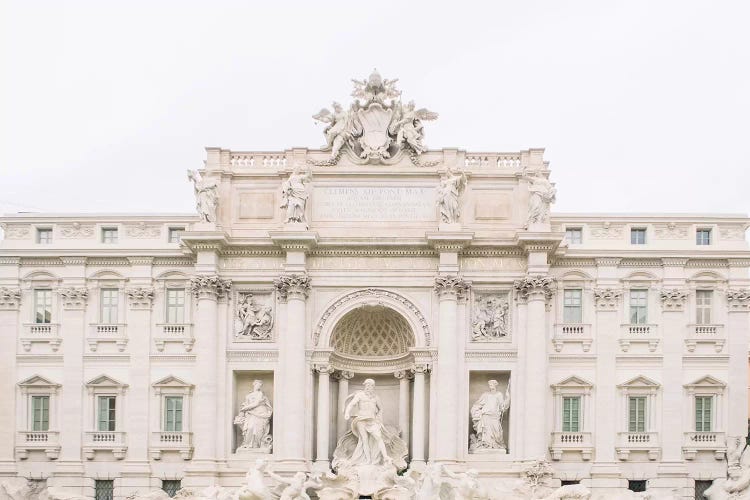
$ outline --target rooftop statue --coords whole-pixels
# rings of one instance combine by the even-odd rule
[[[196,201],[196,209],[201,218],[202,222],[216,222],[217,218],[216,216],[218,204],[218,186],[216,182],[202,177],[196,170],[188,170],[188,179],[193,182]]]

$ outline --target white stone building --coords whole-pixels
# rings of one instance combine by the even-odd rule
[[[95,498],[124,498],[134,491],[183,486],[238,485],[257,456],[267,456],[278,472],[329,468],[338,439],[348,427],[343,415],[346,397],[371,377],[382,400],[384,423],[398,430],[407,445],[410,468],[437,461],[453,470],[478,469],[483,479],[517,476],[525,462],[546,456],[560,481],[580,481],[596,491],[619,487],[677,490],[687,499],[706,482],[725,475],[727,441],[747,434],[750,253],[744,235],[750,221],[745,215],[548,214],[554,195],[541,148],[512,153],[470,153],[457,149],[419,151],[421,137],[381,129],[366,112],[390,96],[362,94],[360,132],[342,136],[339,152],[297,149],[280,152],[240,152],[210,147],[197,186],[200,215],[20,214],[2,216],[5,235],[0,250],[0,476],[33,478]],[[504,448],[477,445],[471,410],[492,379],[511,402],[502,419]],[[263,446],[244,448],[242,430],[233,422],[254,380],[260,380],[273,412]],[[329,145],[337,147],[337,119],[330,119]],[[296,165],[312,173],[287,183]]]

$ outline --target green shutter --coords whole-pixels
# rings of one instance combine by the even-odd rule
[[[32,431],[49,431],[49,396],[32,396]]]
[[[165,426],[163,430],[173,432],[182,432],[182,412],[183,398],[180,396],[165,397]]]
[[[645,423],[646,401],[646,397],[629,397],[629,424],[628,428],[629,432],[645,432],[646,428]]]
[[[711,432],[712,396],[698,396],[695,398],[696,420],[696,424],[695,426],[696,432]]]
[[[563,397],[563,419],[562,428],[563,432],[580,432],[580,397]]]

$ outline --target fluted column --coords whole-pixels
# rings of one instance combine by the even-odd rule
[[[425,364],[418,364],[414,367],[413,408],[412,443],[411,464],[425,464],[425,431],[427,427],[426,414],[426,403],[425,376],[428,371],[428,366]]]
[[[394,373],[395,378],[399,379],[399,428],[402,440],[407,444],[407,448],[409,443],[409,373],[403,369]]]
[[[337,436],[337,440],[348,431],[347,422],[344,418],[344,412],[347,398],[349,394],[349,380],[355,375],[350,371],[341,371],[337,373],[338,385],[337,417],[337,425],[336,430]]]
[[[325,364],[314,367],[318,377],[317,412],[317,418],[316,427],[317,431],[316,442],[316,457],[315,462],[316,466],[322,470],[327,470],[329,466],[329,450],[330,428],[330,375],[331,369],[330,365]]]
[[[281,460],[305,462],[306,382],[307,378],[305,353],[306,339],[306,300],[310,287],[310,278],[305,274],[285,274],[274,280],[274,285],[282,299],[286,299],[286,336],[280,340],[279,352],[280,364],[285,369],[279,373],[282,382],[283,414],[279,416],[281,421],[277,429],[281,431],[281,442],[278,450]]]
[[[441,436],[453,436],[459,427],[457,407],[459,407],[458,386],[456,382],[460,376],[458,372],[458,354],[455,347],[457,334],[459,336],[457,321],[457,304],[458,296],[469,289],[470,284],[457,275],[443,275],[436,278],[434,288],[439,297],[438,352],[437,362],[435,370],[436,381],[440,386],[440,394],[436,401],[436,435]],[[452,462],[458,459],[457,439],[438,439],[434,450],[430,450],[431,460]]]
[[[526,299],[527,305],[525,351],[526,369],[525,396],[524,428],[534,430],[525,434],[524,448],[524,459],[541,459],[546,457],[550,433],[547,427],[546,407],[549,391],[549,387],[547,379],[547,362],[546,303],[553,293],[554,278],[543,276],[527,276],[513,283],[517,294]]]

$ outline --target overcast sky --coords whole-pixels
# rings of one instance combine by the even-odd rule
[[[201,166],[206,145],[248,150],[281,150],[296,146],[319,147],[324,141],[311,115],[334,100],[349,102],[350,77],[365,78],[375,66],[387,78],[398,78],[404,97],[441,114],[439,120],[426,125],[426,142],[431,148],[456,147],[470,151],[512,151],[543,146],[559,191],[555,212],[750,212],[748,142],[750,135],[750,1],[559,1],[430,2],[210,1],[22,1],[3,2],[2,33],[0,211],[180,212],[193,210],[193,194],[184,171]]]

